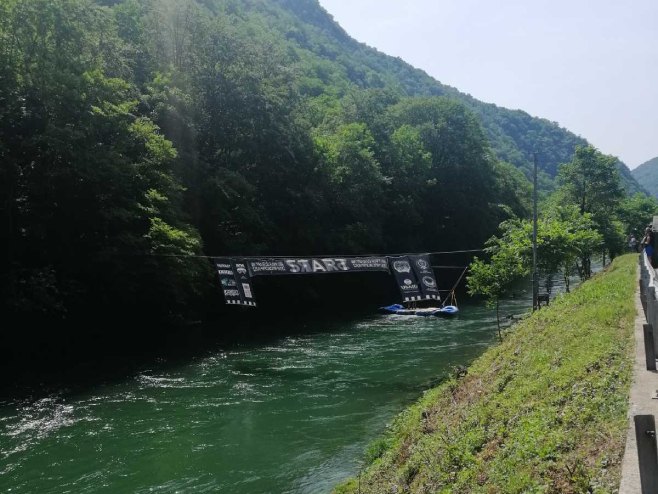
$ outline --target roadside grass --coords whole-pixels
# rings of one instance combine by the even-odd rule
[[[367,466],[361,474],[336,487],[335,494],[434,493],[612,493],[618,490],[627,424],[628,393],[633,370],[633,335],[637,255],[627,255],[616,259],[606,270],[510,329],[501,343],[490,349],[472,364],[465,376],[451,379],[429,391],[415,404],[399,415],[384,436],[371,444],[366,453]]]

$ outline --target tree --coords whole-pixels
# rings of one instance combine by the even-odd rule
[[[552,274],[561,272],[565,286],[566,292],[570,291],[570,279],[576,270],[582,279],[587,278],[579,261],[583,258],[589,258],[603,247],[604,240],[600,233],[596,230],[590,214],[580,214],[576,207],[570,206],[562,206],[547,213],[538,224],[538,269],[540,274],[546,277],[548,283]],[[547,285],[547,292],[550,293],[550,285]]]
[[[478,246],[494,232],[493,226],[510,216],[509,209],[498,207],[502,203],[507,203],[507,198],[515,198],[518,191],[508,189],[502,175],[497,173],[496,164],[480,124],[476,118],[464,105],[444,97],[427,98],[406,98],[389,108],[390,127],[394,129],[413,129],[422,144],[423,150],[430,155],[430,167],[426,174],[428,187],[424,187],[422,204],[424,237],[430,245],[439,243],[453,247]]]
[[[612,259],[623,250],[623,235],[616,215],[621,201],[624,195],[616,165],[618,161],[615,157],[603,155],[592,146],[583,147],[578,146],[571,162],[561,166],[558,176],[560,187],[558,191],[558,201],[564,204],[572,204],[577,206],[581,215],[589,213],[597,231],[603,236],[605,250]],[[588,278],[591,274],[591,257],[586,256],[581,259],[583,274]]]
[[[467,285],[468,293],[472,295],[481,295],[485,297],[487,305],[496,309],[497,326],[499,338],[501,337],[499,306],[500,299],[509,289],[514,282],[529,273],[529,267],[527,257],[527,232],[523,227],[523,223],[518,220],[508,220],[500,224],[501,235],[492,237],[487,242],[486,252],[491,256],[487,262],[476,257],[469,267],[469,274],[467,278]]]
[[[500,332],[499,311],[499,300],[516,280],[531,273],[532,265],[532,238],[533,226],[530,220],[511,219],[504,222],[499,226],[500,234],[489,239],[486,250],[490,255],[489,263],[477,258],[470,264],[467,282],[469,294],[485,296],[488,305],[496,308],[498,327]],[[582,270],[578,265],[578,260],[591,255],[603,244],[603,237],[594,229],[590,214],[581,215],[574,207],[567,207],[560,211],[561,216],[545,217],[538,222],[537,243],[538,274],[546,278],[546,289],[550,294],[552,277],[555,273],[562,272],[566,289],[569,292],[569,280],[575,269]]]
[[[374,157],[373,149],[375,142],[367,127],[359,122],[340,126],[335,133],[318,135],[315,139],[321,173],[326,177],[330,191],[333,228],[337,246],[341,245],[349,251],[359,252],[365,249],[372,249],[381,243],[383,188],[384,180],[380,165]]]
[[[509,251],[505,250],[494,254],[488,262],[476,257],[470,265],[467,280],[467,287],[469,295],[481,295],[485,297],[487,306],[495,308],[497,324],[498,336],[502,340],[499,309],[500,298],[508,291],[512,283],[527,273],[527,269],[520,260]]]
[[[119,74],[127,75],[122,44],[113,28],[111,12],[85,0],[35,1],[3,3],[4,18],[0,25],[0,38],[12,41],[0,51],[8,60],[9,77],[0,83],[0,101],[9,95],[13,103],[0,112],[3,131],[0,148],[3,158],[3,172],[10,184],[3,191],[7,240],[3,245],[9,251],[6,276],[2,276],[4,307],[26,315],[62,318],[119,307],[126,311],[135,306],[157,318],[176,317],[187,310],[209,270],[204,263],[174,261],[174,256],[200,254],[202,245],[195,229],[185,221],[180,200],[182,189],[171,171],[177,152],[151,119],[138,113],[139,90]]]
[[[599,215],[609,211],[613,211],[623,197],[623,190],[620,183],[619,176],[616,166],[617,159],[611,156],[606,156],[602,154],[592,146],[578,146],[571,162],[561,166],[558,176],[563,196],[579,206],[581,214],[588,213]]]
[[[619,217],[624,226],[624,231],[626,235],[634,234],[639,241],[647,224],[651,221],[654,215],[658,215],[658,200],[654,197],[646,195],[642,193],[636,193],[635,195],[625,198],[622,202],[619,209]]]

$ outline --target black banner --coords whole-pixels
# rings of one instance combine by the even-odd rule
[[[254,276],[270,275],[312,274],[379,271],[393,272],[404,302],[410,302],[426,300],[440,300],[437,283],[427,254],[394,257],[344,257],[322,258],[278,258],[246,259],[214,258],[213,261],[219,275],[226,303],[231,305],[256,306],[250,278]]]
[[[389,272],[388,262],[386,257],[344,257],[342,258],[289,258],[281,259],[277,258],[263,259],[252,259],[246,260],[251,276],[268,275],[313,274],[370,271],[380,271]]]
[[[432,269],[428,254],[421,254],[409,256],[409,260],[411,264],[413,271],[416,276],[421,293],[426,300],[440,300],[440,296],[437,284],[437,282]]]
[[[412,267],[412,264],[408,256],[402,256],[400,257],[389,257],[390,268],[395,277],[402,296],[403,302],[408,302],[419,301],[423,299],[422,293]]]
[[[227,304],[256,307],[248,270],[246,263],[242,260],[237,261],[232,259],[224,258],[214,258],[215,266],[219,275],[225,299]]]

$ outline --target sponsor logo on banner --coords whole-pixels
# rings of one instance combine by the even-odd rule
[[[418,259],[416,262],[418,267],[422,270],[426,270],[430,268],[429,262],[423,259]]]
[[[389,261],[393,275],[394,275],[399,289],[402,296],[403,302],[407,302],[421,300],[421,293],[419,287],[419,285],[410,260],[408,256],[402,256],[389,258]]]
[[[423,299],[440,300],[438,286],[430,263],[428,254],[426,254],[409,256],[413,264],[413,271],[416,276],[422,283],[419,288]]]
[[[409,263],[406,261],[396,261],[393,263],[393,267],[397,272],[402,273],[408,273],[411,271],[411,267]]]
[[[252,291],[247,267],[244,262],[237,262],[232,259],[215,259],[215,264],[221,283],[226,304],[256,307]]]
[[[428,276],[426,276],[422,278],[423,283],[428,287],[435,288],[436,286],[436,281],[432,278]]]
[[[401,289],[406,291],[410,290],[414,290],[414,291],[418,290],[418,286],[413,280],[409,279],[405,279],[403,283],[405,284],[400,286]]]

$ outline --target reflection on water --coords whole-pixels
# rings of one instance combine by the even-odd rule
[[[350,321],[307,320],[272,331],[291,335],[261,344],[239,344],[207,350],[204,355],[181,363],[167,363],[145,368],[118,383],[100,383],[90,391],[73,393],[62,390],[41,399],[0,401],[0,491],[16,493],[166,492],[289,493],[326,493],[339,481],[358,472],[365,445],[383,432],[387,423],[408,403],[418,398],[423,390],[439,381],[452,367],[470,362],[494,340],[495,314],[479,306],[462,306],[462,313],[454,319],[373,315]],[[529,307],[527,294],[503,304],[502,314],[518,314]]]

